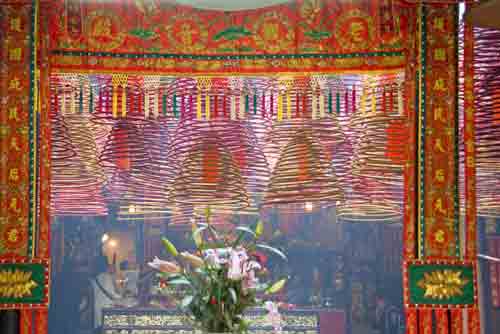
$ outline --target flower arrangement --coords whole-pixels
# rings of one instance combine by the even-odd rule
[[[167,239],[161,239],[168,252],[174,257],[175,261],[164,261],[157,258],[148,264],[157,270],[167,286],[176,286],[182,288],[185,293],[179,306],[190,314],[196,326],[206,333],[244,333],[248,329],[248,325],[243,317],[243,313],[247,308],[262,306],[269,311],[269,318],[273,323],[274,329],[280,330],[280,317],[276,307],[270,301],[264,302],[258,297],[273,294],[281,290],[286,284],[286,278],[280,279],[273,283],[269,282],[265,283],[262,279],[266,272],[258,252],[260,250],[272,252],[286,261],[286,256],[279,250],[259,242],[264,229],[264,223],[260,220],[254,229],[242,226],[236,227],[230,232],[219,231],[216,227],[210,224],[208,211],[206,224],[193,224],[191,235],[196,247],[196,253],[181,252]]]

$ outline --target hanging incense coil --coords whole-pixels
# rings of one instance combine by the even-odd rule
[[[120,120],[114,124],[112,129],[108,136],[103,149],[99,157],[99,164],[103,167],[108,179],[106,187],[108,193],[107,197],[113,201],[121,199],[128,189],[131,182],[131,176],[135,174],[140,174],[149,162],[150,157],[146,149],[148,144],[141,129],[134,124],[130,123],[126,120]]]
[[[181,171],[176,177],[172,186],[170,195],[172,203],[181,207],[185,205],[204,208],[209,207],[226,211],[233,211],[246,208],[249,204],[244,182],[237,165],[230,152],[222,143],[221,139],[214,134],[208,136],[202,141],[191,146],[186,157],[181,166]]]
[[[333,205],[338,201],[342,199],[343,195],[323,148],[316,142],[311,131],[298,131],[283,149],[271,177],[270,184],[267,191],[264,202],[264,206],[278,206],[283,205],[313,203],[317,206]]]

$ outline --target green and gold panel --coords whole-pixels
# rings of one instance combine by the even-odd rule
[[[452,261],[428,260],[426,261],[418,261],[406,262],[404,266],[405,291],[404,292],[406,305],[410,307],[455,308],[463,308],[474,307],[477,303],[477,291],[476,268],[472,262],[466,261]]]
[[[50,267],[49,261],[43,260],[9,259],[0,259],[0,309],[47,308],[49,301]]]

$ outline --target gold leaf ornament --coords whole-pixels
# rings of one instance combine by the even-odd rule
[[[39,285],[35,281],[31,279],[32,272],[28,271],[22,271],[18,269],[12,270],[0,270],[0,298],[20,298],[32,296],[32,290]]]
[[[436,270],[431,272],[425,273],[423,278],[416,285],[426,291],[425,292],[424,297],[441,300],[461,296],[464,294],[463,288],[469,283],[468,279],[462,277],[462,271],[458,270],[445,269],[443,270]]]

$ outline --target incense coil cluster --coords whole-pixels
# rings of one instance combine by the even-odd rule
[[[332,167],[322,147],[316,141],[311,131],[303,130],[305,131],[298,131],[282,150],[275,168],[272,173],[268,190],[265,196],[264,205],[278,207],[282,206],[289,207],[290,204],[303,204],[307,202],[318,204],[318,206],[327,205],[333,205],[342,200],[343,195],[331,167]]]
[[[500,217],[500,100],[500,66],[498,48],[500,44],[500,31],[489,29],[475,29],[474,61],[475,119],[475,150],[477,205],[478,216]],[[467,149],[467,143],[464,143],[464,149]]]
[[[69,128],[65,121],[64,116],[60,111],[61,105],[58,99],[57,89],[52,87],[53,91],[51,103],[52,138],[53,144],[51,148],[51,211],[54,216],[85,215],[107,215],[107,209],[104,199],[101,195],[101,187],[103,180],[96,175],[94,169],[85,164],[85,155],[87,152],[79,147],[75,147],[71,137]]]

